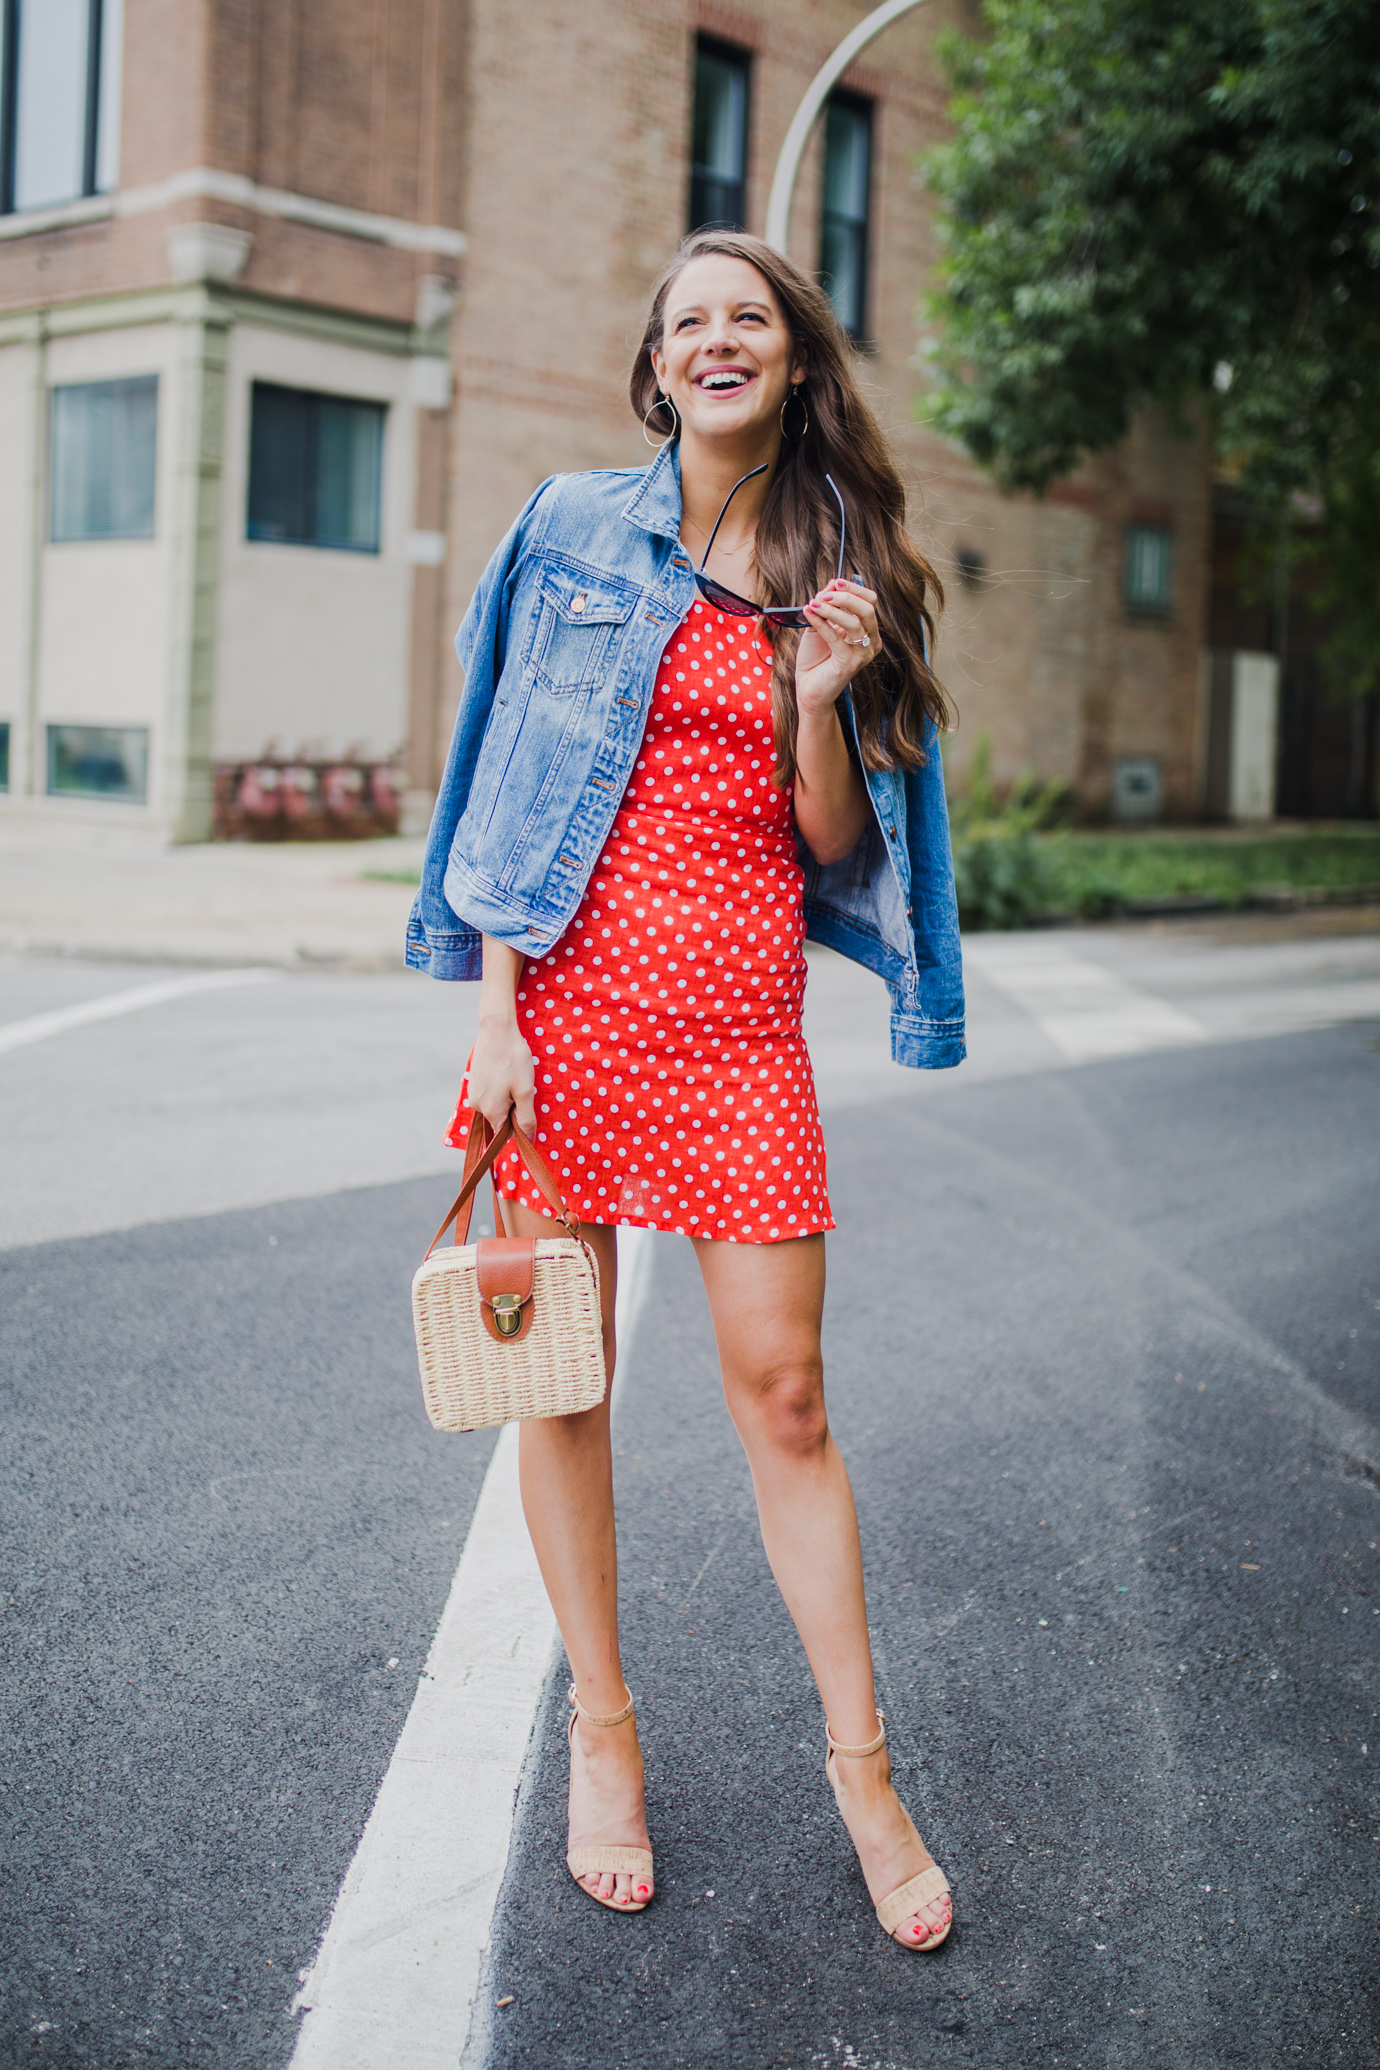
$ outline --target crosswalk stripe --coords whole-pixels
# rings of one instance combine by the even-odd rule
[[[1078,1062],[1133,1055],[1158,1048],[1208,1040],[1209,1032],[1202,1022],[1164,1000],[1133,985],[1102,964],[1055,943],[1029,937],[964,941],[964,958],[1028,1013],[1067,1059]]]

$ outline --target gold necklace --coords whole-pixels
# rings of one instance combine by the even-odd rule
[[[734,557],[755,541],[755,527],[754,533],[748,535],[735,546],[731,548],[721,545],[716,549],[727,557]],[[683,514],[683,523],[693,529],[708,545],[710,536],[692,520]]]

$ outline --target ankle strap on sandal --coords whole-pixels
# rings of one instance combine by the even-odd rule
[[[876,1712],[879,1730],[875,1738],[866,1744],[856,1745],[845,1745],[836,1741],[826,1719],[826,1737],[829,1750],[837,1756],[862,1758],[873,1754],[885,1745],[886,1738],[884,1713],[878,1708]]]
[[[592,1725],[604,1727],[614,1727],[624,1722],[633,1715],[635,1706],[633,1698],[625,1682],[626,1704],[622,1709],[614,1713],[603,1715],[594,1714],[583,1705],[578,1696],[576,1685],[571,1683],[568,1693],[569,1701],[574,1710],[583,1721]]]

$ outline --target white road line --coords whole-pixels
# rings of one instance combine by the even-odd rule
[[[964,941],[964,958],[1033,1017],[1050,1041],[1072,1062],[1132,1055],[1162,1047],[1207,1040],[1210,1032],[1200,1021],[1161,999],[1132,985],[1102,964],[1075,953],[1063,944],[1027,937]]]
[[[613,1406],[616,1411],[629,1367],[628,1357],[651,1286],[655,1251],[652,1230],[637,1228],[618,1228],[618,1255],[619,1273],[615,1314],[615,1335],[618,1353],[613,1386]]]
[[[11,1051],[85,1025],[125,1015],[194,994],[277,979],[280,973],[264,967],[247,967],[167,980],[108,994],[67,1007],[0,1025],[0,1053]]]
[[[466,2041],[494,1908],[507,1860],[516,1796],[556,1630],[522,1515],[517,1474],[517,1425],[502,1430],[483,1484],[456,1576],[414,1700],[319,1951],[292,2009],[306,2009],[290,2070],[454,2070]],[[620,1229],[617,1334],[623,1372],[649,1288],[653,1250],[650,1231]]]

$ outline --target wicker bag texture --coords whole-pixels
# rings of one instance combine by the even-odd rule
[[[470,1132],[463,1187],[414,1277],[411,1296],[424,1402],[432,1425],[444,1431],[466,1431],[513,1421],[586,1411],[602,1401],[606,1387],[597,1262],[578,1234],[579,1223],[566,1211],[548,1167],[511,1117],[495,1135],[478,1115]],[[495,1237],[466,1244],[474,1191],[510,1137],[569,1235],[554,1238],[516,1239],[505,1235],[500,1197],[494,1188]],[[437,1247],[453,1221],[455,1242],[439,1251]]]

